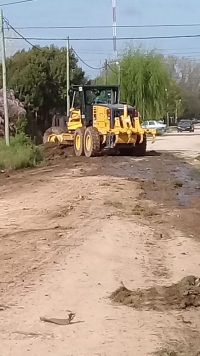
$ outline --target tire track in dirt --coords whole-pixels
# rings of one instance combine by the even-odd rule
[[[132,231],[133,225],[128,222],[122,227],[120,219],[114,216],[104,221],[103,228],[99,232],[98,221],[94,221],[94,225],[90,225],[81,229],[83,237],[88,236],[84,244],[80,246],[78,250],[73,250],[64,258],[67,265],[67,275],[71,279],[65,278],[66,270],[63,263],[48,272],[45,277],[46,282],[38,286],[36,291],[29,291],[23,300],[24,309],[19,313],[17,307],[5,313],[0,328],[4,346],[9,342],[11,349],[15,346],[15,353],[24,352],[29,348],[31,353],[38,347],[45,354],[50,350],[56,350],[60,355],[64,355],[66,345],[70,343],[70,353],[84,355],[87,348],[89,356],[98,351],[103,354],[108,353],[119,355],[123,352],[118,350],[125,344],[127,352],[131,352],[132,346],[132,332],[135,336],[135,348],[140,354],[143,341],[140,335],[146,318],[145,313],[139,316],[136,312],[131,313],[127,310],[119,308],[113,308],[105,297],[119,282],[126,275],[128,280],[133,278],[140,283],[142,276],[141,270],[137,269],[133,272],[134,257],[131,248],[136,240],[141,227],[134,225],[134,236]],[[62,317],[68,307],[77,312],[77,319],[85,323],[75,325],[66,330],[57,329],[52,325],[44,325],[39,322],[39,313],[46,314],[52,314]],[[151,333],[148,320],[145,326],[145,337],[152,341],[151,348],[155,348],[157,338]],[[29,341],[29,333],[54,335],[53,339],[41,340],[36,337],[34,341]],[[19,333],[28,332],[27,337],[5,332],[9,324],[9,330],[14,330]],[[17,320],[8,321],[13,313],[17,313]],[[126,266],[122,257],[126,255]],[[45,306],[43,300],[45,295],[47,296]],[[36,311],[34,300],[38,300]],[[97,250],[95,239],[99,242]],[[115,339],[120,334],[122,338]],[[76,345],[82,345],[80,350]],[[134,319],[134,327],[132,323]]]
[[[59,172],[44,173],[42,182],[37,174],[32,176],[31,181],[20,187],[20,197],[32,210],[24,210],[18,203],[18,194],[11,189],[1,195],[11,212],[17,212],[14,222],[8,211],[3,218],[13,222],[16,234],[9,228],[0,230],[1,234],[11,234],[1,239],[1,244],[7,242],[20,243],[14,259],[19,262],[19,268],[22,274],[27,270],[21,285],[21,274],[17,276],[12,268],[9,275],[15,277],[15,283],[5,295],[10,303],[14,302],[18,305],[2,312],[0,326],[4,356],[11,355],[14,349],[17,356],[27,352],[32,356],[39,350],[45,355],[56,351],[61,356],[66,354],[66,348],[75,356],[86,355],[93,356],[97,351],[102,354],[131,355],[133,348],[138,356],[144,356],[156,350],[157,346],[169,340],[188,344],[187,330],[192,339],[196,335],[193,331],[194,323],[199,327],[199,311],[189,311],[186,316],[176,312],[132,311],[126,308],[113,307],[105,297],[117,288],[122,280],[130,289],[150,287],[155,284],[166,285],[176,282],[188,274],[200,275],[199,258],[199,244],[188,236],[193,227],[184,220],[184,214],[193,212],[190,207],[180,207],[178,193],[186,188],[173,186],[177,179],[173,171],[178,161],[168,157],[160,170],[160,156],[136,160],[132,158],[107,157],[91,160],[90,167],[84,160],[81,168],[64,168]],[[53,326],[45,326],[38,321],[41,313],[63,318],[68,308],[75,310],[79,321],[85,321],[66,330],[57,329]],[[41,254],[30,248],[31,244],[38,246],[39,236],[43,239],[40,246]],[[30,333],[38,333],[42,336],[30,341]],[[192,325],[182,323],[181,316],[192,321]],[[48,230],[56,225],[59,236],[55,237],[54,231]],[[36,260],[36,271],[28,269],[29,263],[33,268]],[[62,228],[69,229],[69,234],[64,234]],[[35,193],[31,191],[31,184],[35,184]],[[50,340],[44,335],[54,335]],[[13,260],[6,265],[12,267]],[[182,217],[176,222],[178,214]],[[42,232],[43,224],[47,230]],[[48,247],[47,236],[51,243]],[[19,334],[28,331],[28,335]],[[70,246],[76,243],[75,249]],[[24,309],[18,309],[21,304]]]

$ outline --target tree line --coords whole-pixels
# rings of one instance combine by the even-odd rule
[[[130,47],[122,54],[118,64],[112,62],[108,62],[108,66],[97,78],[93,78],[93,82],[101,84],[105,83],[112,84],[117,84],[119,80],[119,67],[120,69],[121,101],[136,105],[142,117],[146,119],[160,119],[166,117],[167,112],[170,116],[176,117],[199,118],[200,114],[199,85],[200,87],[200,62],[186,58],[181,58],[174,56],[164,56],[155,51],[151,51],[147,52],[140,49],[135,49]],[[60,48],[53,46],[47,47],[35,47],[27,51],[23,50],[16,53],[6,61],[7,71],[7,82],[8,88],[14,91],[15,96],[24,106],[26,110],[32,118],[31,124],[34,128],[35,120],[45,127],[49,125],[49,118],[57,111],[64,114],[66,111],[66,48]],[[89,83],[86,74],[80,66],[74,52],[70,49],[70,80],[71,84],[82,84]],[[0,82],[2,87],[2,73],[0,69]]]
[[[135,49],[131,48],[122,54],[121,58],[117,64],[111,61],[106,69],[102,71],[101,75],[93,81],[98,84],[109,83],[118,84],[120,76],[121,92],[121,101],[128,101],[131,105],[135,101],[136,105],[140,112],[142,118],[149,119],[154,119],[158,120],[166,118],[167,114],[172,118],[200,118],[200,61],[187,58],[182,58],[175,56],[165,56],[156,51],[151,51],[147,52],[141,49]]]
[[[7,74],[7,87],[15,92],[15,96],[24,106],[27,113],[29,126],[28,130],[31,136],[37,136],[37,127],[40,127],[41,131],[43,131],[50,126],[52,117],[56,111],[63,114],[66,113],[66,105],[67,99],[66,83],[67,79],[66,70],[66,60],[67,52],[65,47],[60,48],[53,46],[47,47],[34,47],[28,51],[24,50],[19,51],[6,60]],[[87,83],[87,78],[84,71],[78,64],[78,60],[71,49],[69,58],[70,64],[70,78],[71,84]],[[0,82],[2,87],[2,72],[0,68]]]

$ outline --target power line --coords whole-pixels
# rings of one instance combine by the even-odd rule
[[[8,3],[0,4],[0,7],[12,5],[24,3],[36,1],[34,0],[21,0],[17,1]]]
[[[31,26],[17,27],[15,28],[19,30],[28,29],[108,29],[112,28],[112,25],[95,25],[93,26]],[[117,28],[152,28],[171,27],[199,27],[200,25],[200,23],[196,23],[192,24],[165,24],[145,25],[117,25]],[[35,1],[33,0],[25,0],[28,1]]]
[[[109,64],[108,62],[107,64],[109,68],[113,73],[118,74],[118,72],[114,71],[110,65]]]
[[[4,21],[8,26],[10,28],[22,39],[25,41],[34,48],[35,48],[41,51],[42,49],[38,47],[33,44],[25,37],[20,33],[11,25],[10,25],[9,21],[5,18],[4,17]],[[79,60],[90,69],[99,70],[103,69],[104,67],[101,68],[93,67],[86,63],[77,53],[72,47],[71,49]]]
[[[21,37],[17,39],[22,39],[26,42],[31,46],[34,48],[35,48],[41,51],[41,49],[33,44],[26,38],[20,33],[11,25],[10,24],[8,20],[4,17],[4,21],[7,25],[7,26],[13,30],[18,36],[19,36]],[[33,0],[29,0],[27,1],[31,1]],[[11,39],[15,39],[17,38],[13,38]]]
[[[139,37],[118,37],[117,39],[118,41],[125,40],[145,40],[164,39],[172,39],[191,38],[199,38],[200,36],[200,34],[197,34],[193,35],[183,35],[163,36],[159,36]],[[104,37],[100,38],[70,38],[70,41],[111,41],[114,39],[111,37]],[[39,41],[66,41],[66,36],[64,39],[63,37],[57,38],[53,38],[33,37],[27,37],[26,40],[28,41],[32,40]],[[9,39],[17,40],[21,39],[22,35],[20,35],[20,38],[14,38],[7,36],[4,38]]]
[[[180,47],[182,48],[178,48],[178,52],[176,52],[177,50],[177,48],[153,48],[154,51],[159,53],[160,51],[165,52],[173,51],[174,52],[170,54],[193,54],[200,53],[198,47]],[[113,54],[113,52],[108,50],[109,51],[103,50],[94,49],[88,48],[79,48],[81,49],[76,49],[79,54],[88,54],[91,56],[103,55],[106,56],[112,56]],[[123,55],[123,50],[122,53]],[[136,49],[137,51],[137,48]],[[147,51],[148,53],[148,50]]]
[[[159,54],[161,52],[166,52],[170,55],[182,54],[196,54],[200,53],[198,50],[197,52],[198,47],[195,47],[191,48],[180,48],[178,52],[177,53],[175,48],[165,48],[167,49],[160,48],[154,48],[155,52]],[[78,50],[77,48],[78,53],[81,54],[88,54],[91,56],[99,56],[97,55],[112,56],[113,54],[113,52],[105,51],[91,50],[91,48],[89,49],[86,48],[85,50],[82,49]],[[94,59],[89,59],[86,61],[94,61]],[[171,52],[171,51],[175,51],[176,52]],[[196,51],[193,51],[194,50]],[[147,52],[148,54],[148,51]]]
[[[8,40],[8,38],[13,40],[14,39],[22,39],[25,41],[34,48],[38,49],[38,50],[42,51],[43,50],[39,47],[30,42],[29,38],[24,37],[21,33],[20,33],[11,25],[10,24],[8,20],[4,17],[4,21],[7,25],[10,28],[20,37],[18,38],[12,38],[6,37]],[[105,68],[105,66],[101,67],[94,67],[90,65],[78,55],[78,53],[72,48],[73,51],[77,58],[85,65],[89,68],[92,69],[97,70],[101,70]],[[179,53],[169,53],[168,55],[193,54],[199,54],[200,52],[193,52],[183,53],[177,52]],[[185,35],[188,37],[200,37],[200,35]],[[185,39],[185,36],[170,36],[170,38],[184,37]],[[108,65],[111,71],[117,74],[112,68]],[[157,51],[164,51],[164,49],[160,49]],[[65,39],[55,39],[58,40],[67,40]],[[82,39],[73,39],[76,40],[84,40]],[[105,52],[101,52],[103,53],[98,53],[101,54],[105,54]],[[105,38],[105,40],[109,40],[109,38]],[[156,38],[162,38],[160,37],[153,37]],[[33,0],[29,0],[27,1],[31,1]],[[87,40],[91,40],[93,39],[89,39]],[[147,38],[142,38],[145,39]],[[190,48],[193,49],[195,48]]]
[[[100,70],[104,69],[104,65],[103,67],[100,67],[96,68],[98,67],[93,67],[89,65],[78,55],[76,51],[72,48],[73,51],[77,58],[85,65],[89,68],[92,69],[96,70]]]

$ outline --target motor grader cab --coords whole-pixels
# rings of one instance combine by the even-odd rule
[[[138,115],[138,111],[132,106],[126,104],[124,105],[119,103],[119,86],[110,86],[106,85],[100,86],[84,85],[78,86],[72,86],[69,93],[71,98],[71,107],[69,117],[61,117],[58,121],[54,117],[54,122],[51,128],[46,131],[44,135],[44,142],[60,142],[64,144],[68,144],[74,145],[74,149],[76,156],[88,156],[86,157],[96,156],[102,149],[116,149],[121,153],[125,153],[133,155],[142,156],[146,154],[147,137],[147,133],[152,135],[154,140],[156,134],[156,130],[146,130],[141,127]]]

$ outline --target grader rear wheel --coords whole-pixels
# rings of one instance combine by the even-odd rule
[[[76,129],[74,136],[74,147],[75,155],[79,157],[82,156],[84,156],[85,152],[84,154],[84,140],[85,128],[80,128]]]
[[[138,142],[136,143],[135,150],[135,155],[139,157],[145,156],[146,155],[147,143],[147,139],[146,135],[144,135],[143,140],[143,142],[141,143],[139,143],[140,137],[138,137]]]
[[[56,142],[59,140],[56,140],[56,136],[56,135],[60,135],[61,134],[64,132],[63,128],[62,128],[58,126],[53,126],[46,130],[43,136],[43,142],[44,144],[49,142]],[[50,138],[49,140],[50,135],[51,137],[52,135],[52,141],[51,140]],[[54,134],[55,136],[53,136]]]
[[[86,157],[93,157],[97,155],[100,151],[100,137],[99,133],[97,129],[93,127],[88,127],[85,132],[84,139],[84,152]]]
[[[134,155],[134,151],[135,147],[133,146],[131,147],[126,147],[126,148],[124,147],[119,149],[119,152],[121,156],[130,156]]]

